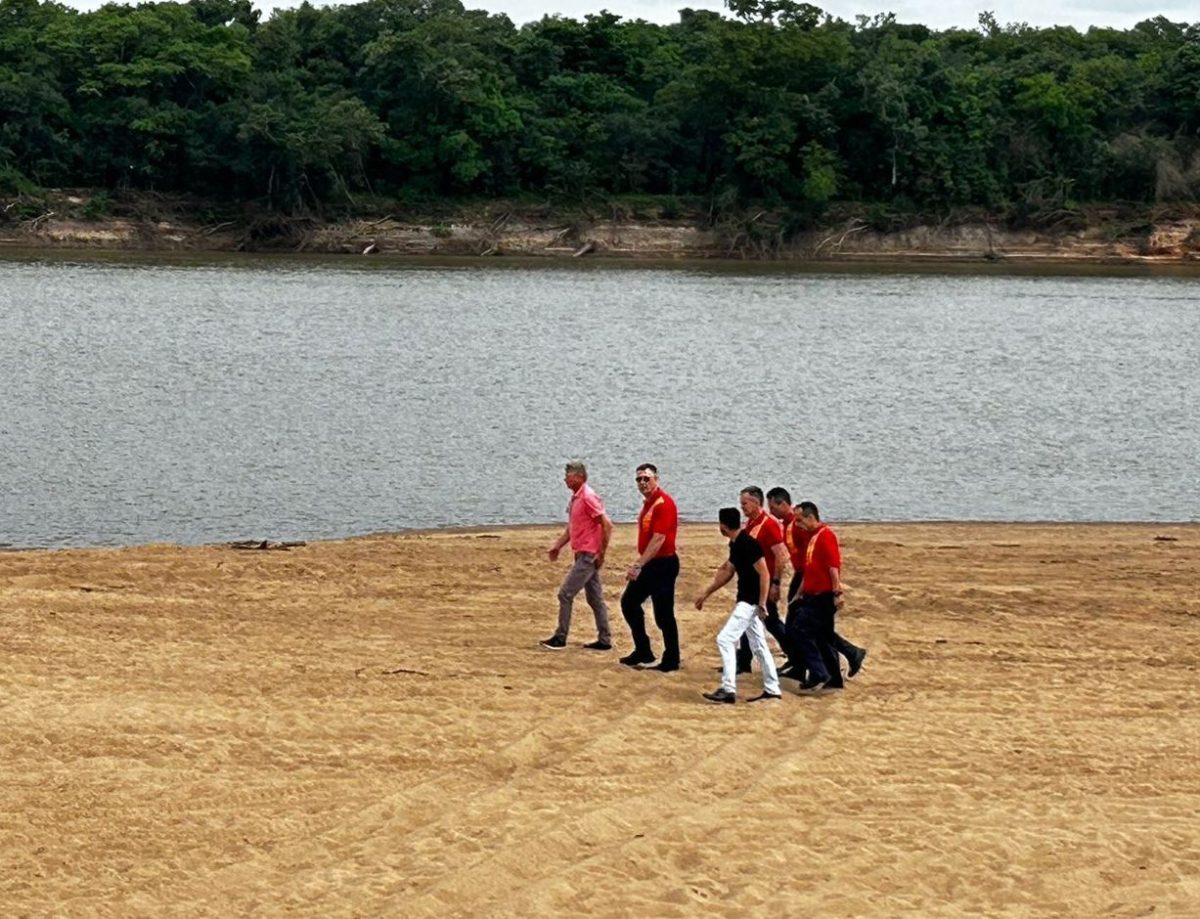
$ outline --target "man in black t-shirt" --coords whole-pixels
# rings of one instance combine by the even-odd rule
[[[747,633],[754,655],[758,658],[762,675],[763,692],[749,701],[778,700],[781,696],[775,664],[766,642],[766,633],[762,620],[766,618],[766,605],[770,587],[770,577],[763,551],[757,540],[741,529],[741,516],[738,508],[722,508],[719,513],[720,533],[730,540],[729,559],[719,567],[711,583],[694,601],[698,611],[710,595],[737,576],[737,601],[732,613],[716,639],[723,665],[721,686],[713,692],[702,694],[710,702],[731,704],[736,702],[736,648],[742,635]]]

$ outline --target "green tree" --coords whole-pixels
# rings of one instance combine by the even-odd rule
[[[70,104],[64,94],[60,58],[68,48],[75,13],[55,3],[39,3],[34,0],[0,0],[0,190],[24,191],[40,185],[70,182],[73,177],[71,166],[74,148],[71,132],[73,117]]]

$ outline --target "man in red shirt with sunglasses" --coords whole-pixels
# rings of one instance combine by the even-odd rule
[[[679,571],[676,543],[678,515],[674,500],[659,485],[657,466],[646,463],[636,467],[635,482],[644,499],[638,518],[637,546],[639,555],[626,572],[627,584],[621,600],[622,612],[630,628],[634,645],[632,653],[622,658],[621,663],[666,672],[678,670],[680,665],[678,629],[674,611],[675,585]],[[664,648],[661,659],[654,665],[655,659],[645,627],[644,602],[651,599],[655,622],[662,634]]]

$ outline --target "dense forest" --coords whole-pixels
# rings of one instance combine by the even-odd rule
[[[353,5],[278,10],[265,22],[247,0],[212,0],[108,6],[86,13],[40,0],[0,0],[0,195],[33,194],[50,187],[183,193],[218,200],[256,201],[281,212],[322,211],[380,198],[412,202],[531,196],[562,202],[631,194],[735,204],[755,201],[811,217],[835,202],[858,202],[929,211],[957,207],[1051,207],[1072,202],[1180,202],[1200,194],[1200,27],[1153,18],[1129,30],[1004,26],[985,12],[974,30],[937,31],[882,15],[849,23],[791,0],[728,0],[728,15],[685,9],[671,26],[627,20],[602,12],[579,21],[551,16],[518,28],[506,16],[465,9],[458,0],[371,0]]]

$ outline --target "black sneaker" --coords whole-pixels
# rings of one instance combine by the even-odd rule
[[[722,688],[709,693],[702,693],[703,698],[713,703],[722,704],[734,704],[736,701],[736,694],[728,691]]]
[[[594,651],[609,651],[613,649],[611,643],[597,640],[583,645],[583,649]]]
[[[657,658],[652,654],[643,654],[635,651],[630,654],[619,659],[621,664],[631,667],[636,667],[647,664],[653,664]]]
[[[781,694],[775,693],[770,693],[765,690],[758,695],[747,700],[748,703],[767,700],[781,700]]]
[[[550,650],[561,650],[566,648],[567,644],[565,637],[555,635],[540,642],[540,647]]]
[[[858,648],[853,656],[848,659],[849,663],[849,667],[847,673],[847,677],[854,677],[860,670],[867,655],[867,649],[863,648]]]

